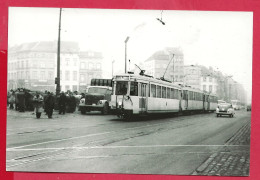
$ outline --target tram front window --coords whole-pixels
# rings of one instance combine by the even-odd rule
[[[128,86],[128,82],[126,81],[117,81],[116,84],[116,95],[126,95],[127,94]]]

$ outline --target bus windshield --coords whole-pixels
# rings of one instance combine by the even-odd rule
[[[95,87],[92,87],[88,88],[88,93],[96,93],[105,94],[107,90],[106,88]]]
[[[116,90],[115,94],[118,95],[126,95],[127,94],[128,86],[128,81],[117,81],[116,84]]]

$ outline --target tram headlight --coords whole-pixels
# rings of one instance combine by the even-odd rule
[[[120,106],[122,106],[122,101],[119,101],[118,104]]]

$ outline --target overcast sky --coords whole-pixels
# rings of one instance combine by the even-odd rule
[[[111,61],[115,59],[114,72],[124,72],[125,46],[125,40],[128,35],[130,38],[127,44],[127,55],[132,65],[147,60],[156,50],[161,50],[165,47],[182,47],[184,54],[184,61],[185,65],[196,64],[207,66],[212,66],[215,70],[219,70],[228,75],[232,75],[235,80],[244,85],[248,93],[251,94],[252,88],[252,50],[253,12],[247,12],[188,11],[134,10],[87,9],[66,9],[62,10],[62,23],[61,40],[66,40],[79,42],[81,50],[91,50],[103,52],[104,62],[103,66],[107,74],[111,74]],[[31,8],[11,7],[9,10],[9,24],[8,45],[11,46],[23,43],[37,41],[48,41],[57,40],[58,34],[59,8]],[[162,25],[156,18],[161,18],[167,25]]]

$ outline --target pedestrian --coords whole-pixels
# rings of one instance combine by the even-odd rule
[[[10,95],[8,100],[9,102],[9,107],[10,109],[14,109],[15,97],[15,92],[11,90]]]
[[[36,94],[33,99],[33,100],[35,107],[36,118],[38,118],[38,120],[41,116],[41,114],[43,110],[43,98],[38,91],[37,93],[36,91]]]
[[[19,112],[25,112],[25,93],[23,88],[20,88],[19,92],[18,92],[17,96],[19,103]]]
[[[59,99],[59,114],[63,113],[64,115],[65,113],[66,107],[66,103],[67,99],[65,93],[63,92],[61,92]]]
[[[45,110],[48,116],[48,118],[52,118],[53,111],[54,107],[55,101],[53,94],[54,93],[48,92],[48,95],[46,96],[45,103]]]

